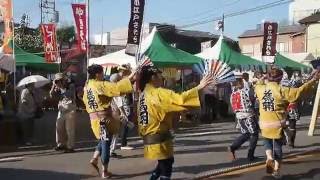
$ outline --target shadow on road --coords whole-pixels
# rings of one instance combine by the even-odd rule
[[[308,171],[309,172],[304,173],[289,175],[284,175],[282,178],[282,180],[299,180],[303,179],[305,180],[309,179],[311,180],[320,178],[320,168],[315,168]]]
[[[311,144],[303,146],[295,146],[295,148],[300,149],[304,148],[315,147],[320,146],[320,143],[315,143]]]
[[[147,172],[140,173],[130,174],[122,174],[120,175],[114,174],[111,179],[129,179],[134,177],[147,175],[151,175],[151,171],[147,171]]]
[[[175,167],[173,171],[176,172],[183,172],[189,174],[193,174],[197,175],[200,173],[217,170],[229,167],[234,167],[249,163],[247,162],[249,161],[245,158],[239,158],[239,159],[225,163],[215,164],[207,164],[194,166],[183,166]],[[260,161],[262,159],[258,158],[257,159],[256,161]]]
[[[17,180],[33,180],[38,179],[53,180],[66,179],[71,180],[75,180],[86,179],[92,177],[92,176],[87,175],[75,174],[59,172],[50,171],[40,170],[17,169],[8,168],[0,168],[0,179],[6,180],[4,179]]]

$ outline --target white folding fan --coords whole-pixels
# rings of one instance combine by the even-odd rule
[[[204,74],[209,74],[213,75],[213,78],[215,78],[218,84],[219,83],[223,83],[235,81],[235,76],[233,71],[230,66],[228,66],[225,62],[217,60],[205,60],[204,63]]]

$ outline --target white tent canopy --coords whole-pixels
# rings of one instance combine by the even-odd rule
[[[195,55],[197,56],[204,59],[219,59],[220,52],[221,48],[221,44],[223,39],[223,36],[221,35],[218,40],[213,47],[206,49],[203,51]]]
[[[124,64],[130,64],[132,68],[136,68],[136,61],[135,56],[131,56],[125,53],[125,49],[112,53],[96,58],[90,58],[89,61],[89,65],[96,64],[104,66],[116,66]]]

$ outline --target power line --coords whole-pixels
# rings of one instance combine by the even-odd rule
[[[286,4],[291,2],[294,0],[279,0],[273,2],[251,8],[235,12],[232,12],[224,15],[225,18],[233,17],[249,13],[263,10]],[[217,21],[222,19],[222,17],[220,15],[209,20],[207,20],[197,21],[193,23],[176,26],[178,28],[187,28],[192,27]],[[161,27],[157,28],[158,31],[162,31],[170,29],[170,27]]]
[[[292,2],[292,0],[280,0],[276,1],[266,4],[243,10],[226,14],[223,16],[226,18],[233,17],[249,13],[259,11],[270,8],[278,6]],[[222,19],[222,17],[220,16],[207,20],[198,21],[193,23],[177,26],[175,27],[180,28],[186,28],[195,26],[212,22],[217,21]],[[157,30],[160,31],[170,30],[171,29],[170,25],[164,25],[164,27],[157,27]]]
[[[278,1],[277,1],[263,5],[262,5],[252,8],[247,9],[240,11],[227,14],[225,14],[225,18],[233,17],[249,13],[263,10],[274,7],[278,6],[292,2],[292,0],[280,0]],[[221,17],[217,17],[209,20],[205,20],[192,23],[180,26],[178,27],[180,28],[184,28],[191,27],[204,24],[211,22],[217,21],[221,19]]]
[[[218,14],[218,12],[215,12],[220,8],[214,8],[216,9],[211,9],[201,12],[198,13],[193,15],[182,17],[167,21],[170,22],[174,22],[189,19],[186,21],[192,21],[194,19],[206,19],[206,18],[214,16]],[[222,8],[229,7],[234,5],[241,1],[242,0],[236,0],[232,2],[230,2],[222,6]],[[199,18],[203,15],[207,15],[205,17]],[[214,12],[216,13],[213,13]]]

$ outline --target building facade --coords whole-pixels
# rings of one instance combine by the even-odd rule
[[[156,26],[162,37],[166,42],[179,49],[183,50],[192,54],[195,54],[201,52],[201,42],[212,41],[212,44],[215,44],[219,38],[219,35],[213,34],[208,32],[188,30],[177,29],[174,25],[153,23],[147,23],[149,24],[144,24],[142,32],[142,39],[148,36],[152,29]],[[109,53],[113,51],[106,51],[109,47],[116,50],[114,47],[121,47],[125,48],[127,43],[128,27],[119,28],[112,31],[108,33],[102,35],[97,34],[90,37],[90,44],[95,47],[95,49],[103,50],[102,55]],[[227,37],[225,37],[228,44],[231,47],[239,52],[239,47],[237,42]],[[94,57],[99,56],[98,52]],[[99,46],[103,45],[99,49],[98,45]]]
[[[304,18],[309,16],[314,13],[320,11],[320,0],[295,0],[289,4],[289,21],[293,23],[294,24],[298,24],[299,21]]]
[[[312,53],[314,57],[320,57],[320,12],[319,12],[300,20],[300,23],[306,25],[307,29],[306,37],[305,38],[307,42],[307,47],[306,45],[307,52]]]
[[[286,26],[282,26],[278,28],[277,45],[277,51],[281,53],[287,54],[292,53],[302,53],[306,52],[305,35],[305,33],[306,27],[301,25],[290,25]],[[264,32],[263,31],[263,25],[257,25],[257,29],[248,30],[238,37],[239,39],[239,45],[243,55],[244,54],[253,57],[260,57],[262,53],[263,37]]]

